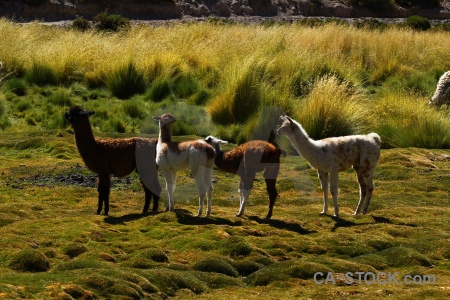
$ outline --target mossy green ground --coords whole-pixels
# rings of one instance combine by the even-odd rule
[[[283,157],[278,184],[280,194],[271,220],[264,219],[269,204],[262,176],[257,177],[244,218],[234,217],[238,210],[238,178],[215,170],[213,174],[214,186],[212,218],[194,217],[198,207],[195,184],[188,171],[180,172],[176,193],[175,211],[148,215],[140,215],[144,196],[135,173],[128,184],[117,183],[112,189],[110,216],[95,216],[97,193],[96,189],[58,182],[57,175],[77,170],[82,174],[89,175],[76,151],[72,133],[63,131],[43,131],[31,133],[8,133],[0,135],[0,298],[57,299],[142,299],[189,298],[212,299],[292,299],[296,298],[347,299],[376,299],[387,297],[398,299],[442,299],[450,297],[450,150],[400,149],[382,150],[381,159],[375,174],[376,187],[368,215],[352,216],[359,194],[353,170],[341,173],[339,199],[341,219],[318,215],[322,206],[320,185],[315,173],[300,156]],[[339,277],[347,272],[398,273],[397,280],[401,283],[405,274],[419,279],[434,276],[436,284],[356,283],[349,285]],[[315,284],[314,277],[315,272],[333,272],[336,284]],[[44,266],[39,272],[30,272],[29,266]],[[167,196],[164,190],[161,211]]]

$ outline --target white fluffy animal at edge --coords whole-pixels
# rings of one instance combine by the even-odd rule
[[[166,187],[168,194],[168,198],[166,206],[166,211],[173,211],[174,205],[174,194],[177,176],[177,171],[190,168],[194,176],[197,185],[199,197],[199,208],[197,216],[201,216],[203,209],[204,200],[207,199],[207,207],[206,216],[209,217],[211,213],[212,192],[213,188],[211,179],[215,153],[214,148],[203,140],[197,140],[182,142],[174,142],[171,140],[172,134],[172,125],[177,119],[172,115],[168,113],[153,117],[154,120],[159,122],[159,129],[160,129],[157,147],[156,162],[162,172],[166,182]]]
[[[440,78],[437,84],[435,92],[432,97],[428,104],[431,104],[437,106],[442,106],[440,105],[445,104],[449,105],[450,103],[450,71],[446,71]]]
[[[352,166],[356,172],[360,190],[360,199],[354,214],[358,214],[363,207],[363,214],[367,213],[374,188],[373,180],[375,168],[378,162],[380,155],[381,140],[378,134],[372,133],[365,135],[356,135],[328,138],[316,141],[308,137],[308,135],[300,124],[288,116],[281,116],[283,122],[280,128],[277,130],[277,134],[287,136],[295,148],[308,162],[313,168],[317,169],[323,192],[324,205],[321,214],[326,214],[328,209],[328,186],[330,186],[334,207],[334,216],[339,218],[339,210],[337,201],[338,193],[338,174]]]

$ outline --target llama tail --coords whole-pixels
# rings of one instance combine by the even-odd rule
[[[379,147],[381,146],[381,140],[380,136],[376,133],[370,133],[368,136],[372,138]]]

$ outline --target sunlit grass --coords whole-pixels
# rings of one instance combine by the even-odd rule
[[[339,202],[342,213],[341,220],[319,215],[322,204],[318,178],[300,156],[283,157],[278,183],[280,195],[276,203],[272,220],[264,220],[268,202],[262,175],[257,175],[244,218],[235,217],[239,204],[237,189],[239,179],[215,170],[212,218],[193,217],[198,206],[195,184],[189,172],[180,172],[176,193],[175,211],[145,216],[140,214],[143,198],[136,173],[131,177],[132,185],[115,184],[112,188],[110,217],[94,216],[97,194],[95,187],[87,188],[72,184],[54,182],[58,175],[88,174],[76,150],[72,133],[57,131],[42,131],[30,133],[3,133],[0,140],[2,176],[0,180],[0,241],[2,245],[0,252],[0,292],[3,298],[18,298],[43,299],[50,295],[86,297],[180,298],[222,299],[231,297],[257,299],[263,293],[268,298],[317,297],[332,297],[352,292],[362,299],[377,299],[387,293],[396,299],[416,298],[425,294],[440,298],[447,298],[450,279],[448,242],[449,218],[449,150],[399,149],[382,150],[380,162],[375,174],[376,186],[368,216],[352,216],[359,196],[354,172],[341,172]],[[316,272],[339,274],[350,272],[398,272],[399,280],[405,275],[435,275],[437,283],[411,286],[391,284],[348,284],[336,279],[336,284],[316,284],[313,277]]]
[[[439,76],[450,67],[449,32],[419,32],[397,27],[381,30],[359,29],[355,27],[333,23],[317,27],[309,27],[296,24],[267,26],[215,25],[211,23],[179,24],[168,26],[133,26],[115,33],[107,33],[94,30],[81,31],[40,25],[36,23],[21,25],[0,19],[1,40],[0,58],[4,63],[4,73],[8,75],[2,88],[5,94],[4,109],[12,113],[10,118],[3,114],[2,129],[12,131],[28,127],[45,128],[59,117],[60,110],[47,106],[47,97],[53,97],[54,89],[49,84],[71,89],[71,104],[83,105],[107,113],[93,118],[94,125],[102,131],[138,132],[143,116],[168,105],[172,107],[184,102],[205,107],[218,127],[216,133],[240,142],[255,136],[255,132],[264,128],[262,122],[276,123],[267,119],[265,107],[274,107],[279,111],[297,116],[304,122],[320,119],[318,109],[320,102],[324,109],[336,112],[320,122],[344,120],[351,128],[334,132],[322,127],[315,137],[375,130],[381,126],[380,119],[369,113],[386,94],[393,90],[400,95],[414,93],[424,98],[430,97]],[[115,98],[128,98],[135,93],[134,104],[126,107],[127,111],[121,110],[123,104]],[[346,85],[321,86],[320,82],[328,81],[329,75]],[[340,113],[337,107],[348,103],[358,103]],[[23,86],[23,76],[39,86]],[[359,89],[357,94],[341,90],[346,86]],[[429,110],[430,119],[446,113]],[[129,67],[119,76],[118,70],[130,63]],[[129,90],[137,81],[139,88],[135,91]],[[35,106],[46,113],[31,111]],[[135,73],[135,80],[125,81]],[[131,106],[141,105],[139,112]],[[83,88],[72,89],[73,83]],[[145,87],[150,87],[144,95]]]
[[[302,125],[310,137],[314,139],[322,139],[328,137],[341,136],[364,133],[367,128],[371,128],[371,121],[376,117],[370,114],[370,107],[371,103],[367,103],[362,94],[352,87],[346,82],[341,82],[334,76],[325,76],[312,84],[311,91],[303,102],[298,105],[294,116]]]
[[[385,138],[384,142],[395,147],[417,147],[434,149],[450,147],[450,121],[445,110],[440,111],[435,108],[428,105],[423,97],[412,95],[400,95],[393,92],[383,96],[381,100],[376,106],[375,111],[380,120],[378,127],[379,133]]]

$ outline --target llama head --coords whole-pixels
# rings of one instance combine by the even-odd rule
[[[221,140],[211,135],[206,138],[205,137],[205,142],[206,142],[211,145],[216,149],[220,149],[220,145],[224,145],[228,143],[227,141]]]
[[[276,132],[277,133],[275,134],[288,136],[293,133],[293,128],[296,126],[295,121],[288,116],[286,115],[281,115],[280,118],[283,122],[282,125],[277,128]]]
[[[176,120],[176,119],[172,114],[168,113],[167,113],[160,116],[153,116],[153,118],[154,120],[159,122],[161,128],[162,127],[168,125],[172,125]]]
[[[81,106],[73,106],[69,111],[65,113],[65,119],[66,119],[71,123],[76,120],[82,118],[86,118],[91,115],[95,114],[95,112],[93,111],[84,110]]]

